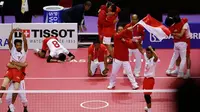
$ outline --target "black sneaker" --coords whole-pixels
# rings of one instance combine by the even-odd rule
[[[27,107],[24,107],[24,111],[22,112],[28,112],[28,111]]]
[[[8,107],[8,111],[6,112],[11,112],[9,108]]]

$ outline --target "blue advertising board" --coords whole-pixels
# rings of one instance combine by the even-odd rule
[[[145,35],[145,39],[143,43],[143,47],[145,48],[149,46],[150,45],[154,47],[155,48],[167,49],[171,48],[169,49],[173,48],[174,44],[173,42],[173,38],[174,37],[170,36],[167,38],[161,41],[159,41],[159,39],[155,36],[146,31]],[[189,23],[190,29],[192,34],[191,41],[191,48],[195,49],[196,48],[200,48],[200,23]]]

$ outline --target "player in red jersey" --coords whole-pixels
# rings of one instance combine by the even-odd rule
[[[187,48],[186,55],[186,60],[187,70],[186,75],[182,78],[189,78],[190,76],[191,61],[190,56],[190,39],[192,36],[191,31],[190,33],[190,28],[188,23],[188,19],[186,18],[182,18],[181,20],[186,23],[184,24],[183,29],[187,30],[186,31],[185,33],[186,37]],[[181,61],[181,58],[180,55],[176,61],[176,66],[175,70],[172,71],[171,74],[168,75],[177,74],[178,74],[179,69]]]
[[[107,15],[111,15],[113,13],[107,13],[108,8],[112,5],[112,2],[107,2],[106,5],[102,5],[99,10],[98,13],[98,32],[99,38],[101,43],[104,43],[102,42],[103,40],[103,36],[102,32],[103,28],[103,24],[107,16]]]
[[[25,74],[25,69],[27,66],[26,58],[26,54],[28,49],[27,41],[25,36],[21,31],[23,30],[17,29],[13,29],[10,34],[9,36],[8,43],[10,51],[11,56],[9,64],[15,67],[13,68],[8,68],[7,72],[5,76],[0,90],[6,90],[6,86],[12,81],[14,82],[14,90],[18,90],[20,86],[20,81],[24,80]],[[22,40],[18,39],[15,39],[14,41],[14,45],[15,45],[14,47],[12,42],[13,38],[13,33],[15,32],[18,31],[22,33],[22,37],[24,44],[24,48],[22,48]],[[12,101],[9,106],[9,109],[13,112],[14,112],[15,108],[14,109],[14,104],[18,94],[17,93],[13,93],[12,96]],[[2,103],[2,101],[3,93],[0,93],[0,103]],[[11,67],[10,65],[9,67]]]
[[[107,15],[107,16],[103,24],[103,28],[102,32],[103,38],[103,44],[105,44],[111,56],[113,56],[113,51],[111,43],[112,36],[115,34],[115,26],[117,22],[118,12],[119,14],[120,10],[117,6],[113,5],[111,5],[107,10],[108,13],[114,13],[111,15]]]
[[[88,49],[88,75],[90,76],[94,76],[96,70],[99,65],[101,72],[102,76],[107,76],[108,69],[107,66],[108,65],[107,60],[107,56],[108,50],[107,52],[106,45],[105,47],[102,43],[101,45],[99,40],[95,41],[94,41],[92,45],[90,45],[90,47]]]
[[[135,27],[133,29],[132,31],[127,32],[127,35],[129,35],[130,39],[134,41],[137,40],[138,40],[141,45],[142,45],[142,43],[144,39],[145,34],[145,30],[144,27],[138,24],[138,25],[134,26],[138,21],[139,21],[138,15],[137,14],[133,14],[132,16],[132,20],[131,23],[128,24],[124,27],[127,28],[131,26],[133,26]],[[139,77],[140,76],[141,66],[142,65],[141,62],[141,54],[137,47],[136,43],[135,42],[132,44],[136,44],[134,45],[129,50],[129,59],[131,62],[132,56],[133,53],[134,55],[136,60],[135,63],[134,73],[136,77]],[[123,73],[126,74],[126,72],[124,69]]]
[[[114,88],[115,86],[117,74],[122,64],[123,66],[123,68],[127,71],[127,75],[132,85],[132,89],[138,89],[139,87],[137,82],[136,81],[134,76],[133,75],[130,64],[129,59],[128,52],[128,48],[127,44],[126,44],[120,39],[125,38],[126,40],[127,36],[126,37],[127,30],[130,30],[131,31],[133,27],[130,27],[126,29],[123,29],[123,26],[119,26],[118,29],[118,33],[117,33],[113,36],[114,40],[114,57],[112,66],[112,70],[110,78],[110,80],[109,84],[107,88],[110,89]]]
[[[36,48],[35,53],[39,55],[37,56],[44,58],[46,54],[46,51],[49,50],[50,52],[50,53],[47,59],[47,62],[64,62],[66,59],[66,53],[69,57],[68,61],[70,61],[74,59],[75,57],[74,55],[65,48],[64,48],[63,44],[62,46],[61,44],[56,37],[48,37],[50,38],[45,38],[43,41],[42,50],[37,49]]]
[[[186,62],[186,57],[187,45],[186,40],[187,42],[187,34],[186,36],[187,29],[184,28],[187,28],[183,26],[187,23],[187,22],[179,17],[179,15],[175,15],[177,16],[173,17],[174,23],[169,26],[170,31],[172,32],[172,36],[174,37],[174,52],[168,68],[166,72],[166,74],[170,75],[171,73],[172,75],[172,70],[176,61],[180,55],[181,61],[177,77],[182,78],[184,78],[184,69]]]

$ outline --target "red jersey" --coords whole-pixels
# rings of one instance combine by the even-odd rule
[[[95,48],[93,44],[89,46],[88,51],[88,55],[92,55],[92,61],[95,61],[93,60],[98,59],[99,62],[103,62],[104,60],[104,56],[107,55],[108,52],[106,46],[102,44],[100,44],[100,46],[98,50],[95,50]]]
[[[106,11],[105,10],[101,10],[98,15],[98,31],[99,35],[102,35],[103,25],[104,22],[106,18]]]
[[[48,37],[50,38],[45,38],[43,41],[42,46],[42,50],[45,51],[49,50],[47,43],[50,39],[54,39],[58,40],[57,37]]]
[[[180,22],[173,25],[169,27],[169,30],[173,33],[180,33],[183,28],[184,24],[187,23],[185,19],[181,19],[181,21]],[[174,40],[174,43],[179,42],[186,42],[187,37],[186,39],[186,33],[179,39],[175,39],[177,38],[172,39]]]
[[[126,43],[122,42],[121,38],[128,39],[128,37],[126,35],[128,30],[126,29],[125,28],[122,32],[118,33],[117,32],[114,36],[114,58],[115,58],[121,61],[129,61],[129,57],[128,53],[129,55],[128,46],[130,45],[126,45],[130,43]]]
[[[104,36],[108,37],[112,37],[115,32],[115,25],[114,21],[117,19],[118,15],[118,14],[121,10],[118,6],[117,9],[114,15],[110,16],[107,16],[106,19],[103,24],[103,30],[102,31]]]
[[[139,25],[137,25],[134,27],[132,33],[131,31],[127,31],[126,36],[127,34],[129,39],[126,41],[130,41],[127,43],[132,43],[131,46],[128,47],[131,49],[137,49],[137,44],[134,42],[132,42],[133,38],[133,37],[140,36],[141,36],[140,42],[141,41],[145,40],[144,39],[145,34],[145,30],[144,27],[138,24]],[[131,23],[128,24],[124,27],[127,28],[135,25]]]

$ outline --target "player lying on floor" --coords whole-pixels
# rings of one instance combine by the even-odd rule
[[[64,47],[58,40],[56,37],[48,37],[50,38],[45,38],[43,41],[42,50],[36,49],[35,52],[39,57],[44,58],[45,58],[46,54],[46,53],[49,49],[50,53],[47,59],[47,62],[62,62],[66,61],[66,55],[68,55],[69,56],[68,61],[70,61],[74,59],[75,57],[74,55],[65,48]]]
[[[96,70],[99,65],[101,72],[102,76],[107,76],[108,69],[107,67],[108,65],[107,60],[107,56],[108,52],[105,45],[99,43],[101,42],[97,39],[97,40],[93,42],[88,49],[88,76],[94,76]]]

